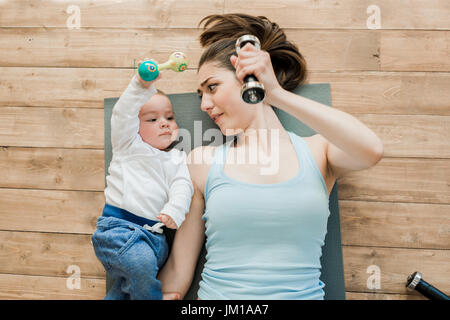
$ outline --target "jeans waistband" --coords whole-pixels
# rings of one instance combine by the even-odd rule
[[[122,219],[139,225],[143,227],[144,225],[148,225],[151,227],[157,223],[160,222],[141,217],[136,215],[126,210],[107,204],[105,204],[102,215],[105,217],[114,217]]]

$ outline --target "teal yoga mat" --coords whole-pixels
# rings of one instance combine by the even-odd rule
[[[320,280],[325,283],[325,300],[345,300],[345,292],[339,210],[338,201],[338,190],[337,182],[331,191],[329,201],[330,215],[328,219],[327,233],[322,251],[321,263],[322,267]],[[200,145],[220,145],[231,138],[222,136],[216,141],[203,135],[206,130],[214,128],[218,131],[217,127],[207,114],[200,109],[200,99],[197,93],[182,93],[168,95],[171,100],[177,123],[180,129],[180,136],[174,147],[187,152]],[[293,92],[297,94],[329,106],[331,106],[330,84],[326,83],[308,84],[299,87]],[[285,129],[304,137],[316,134],[313,130],[286,112],[275,108],[276,113]],[[105,98],[104,102],[105,140],[105,166],[107,170],[112,157],[110,137],[110,121],[113,107],[119,98]],[[203,265],[205,261],[206,251],[204,245],[196,269],[194,279],[185,299],[190,300],[196,299]],[[168,230],[167,235],[169,246],[173,242],[174,230]],[[107,278],[107,287],[110,285]]]

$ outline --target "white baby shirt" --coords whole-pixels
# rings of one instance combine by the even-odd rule
[[[159,222],[157,216],[161,213],[169,215],[179,227],[184,220],[186,214],[189,210],[194,190],[186,163],[186,153],[174,148],[166,152],[153,147],[143,141],[139,133],[139,120],[138,116],[140,109],[157,91],[153,84],[147,90],[141,86],[135,74],[128,86],[114,106],[111,121],[111,139],[113,156],[108,171],[105,193],[106,203],[123,209],[142,217]]]

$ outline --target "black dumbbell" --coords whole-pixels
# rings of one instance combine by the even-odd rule
[[[422,279],[422,275],[418,272],[414,272],[413,274],[408,277],[406,287],[412,290],[416,290],[429,299],[434,300],[449,300],[449,297],[445,294],[433,286]]]

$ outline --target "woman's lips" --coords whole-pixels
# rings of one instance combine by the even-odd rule
[[[220,119],[223,114],[221,114],[215,118],[214,122],[217,123],[219,119]]]

